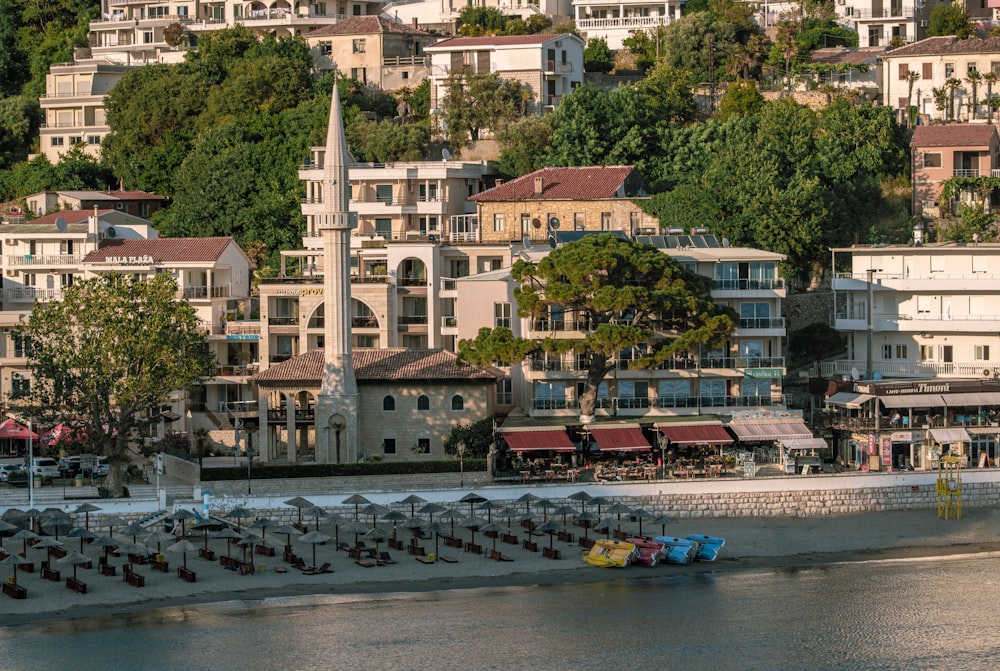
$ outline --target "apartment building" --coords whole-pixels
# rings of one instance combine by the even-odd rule
[[[41,216],[61,210],[77,210],[110,209],[136,217],[147,219],[166,205],[168,199],[164,196],[137,190],[108,190],[104,191],[86,190],[56,190],[40,192],[24,197],[25,210],[37,216]],[[74,217],[81,217],[75,213]]]
[[[908,105],[916,107],[921,120],[931,121],[988,119],[990,109],[981,103],[988,95],[989,84],[985,81],[974,82],[975,74],[1000,73],[1000,38],[969,38],[963,40],[953,36],[929,37],[885,53],[880,85],[883,104],[898,110],[900,118],[904,120]],[[947,92],[944,100],[940,102],[934,93],[935,89]],[[950,80],[957,80],[961,83],[952,91],[945,84]],[[1000,94],[1000,89],[994,87],[994,95]]]
[[[315,68],[319,73],[336,70],[360,82],[374,85],[386,91],[417,86],[426,78],[429,68],[424,49],[438,41],[438,38],[422,30],[378,16],[370,15],[348,18],[335,24],[323,27],[306,34],[304,38],[310,49]]]
[[[986,186],[987,180],[1000,175],[1000,138],[994,125],[990,124],[948,124],[915,127],[911,141],[912,213],[932,217],[941,217],[940,201],[946,180],[957,177],[971,179],[974,185],[955,191],[944,205],[947,213],[955,212],[959,203],[971,204],[980,203],[990,210],[992,204],[992,188]]]
[[[458,37],[445,40],[425,49],[431,59],[431,112],[440,108],[446,96],[447,80],[450,75],[467,69],[474,73],[496,73],[505,79],[520,82],[532,94],[525,111],[530,114],[539,114],[557,107],[562,96],[583,84],[583,52],[586,42],[577,35],[565,33],[509,36]]]
[[[597,39],[604,39],[611,50],[618,50],[624,47],[623,41],[636,32],[653,31],[667,25],[681,16],[681,9],[687,0],[633,0],[629,2],[610,2],[606,0],[573,0],[575,24],[584,40]]]
[[[691,270],[714,279],[714,301],[731,306],[740,316],[738,327],[727,342],[716,350],[694,351],[674,359],[653,370],[631,370],[628,364],[642,353],[634,350],[619,352],[616,368],[599,388],[597,416],[646,419],[664,416],[745,413],[748,409],[783,408],[782,380],[785,369],[783,342],[786,331],[780,307],[787,290],[777,268],[783,256],[769,252],[726,246],[710,234],[694,233],[690,235],[636,236],[638,241],[654,245]],[[557,308],[534,320],[518,317],[509,268],[458,280],[458,339],[473,339],[481,327],[508,326],[516,336],[530,338],[585,338],[589,325],[577,315]],[[509,368],[509,378],[500,382],[500,399],[509,396],[512,404],[533,418],[572,417],[579,414],[578,400],[584,388],[585,364],[572,353],[561,355],[540,353]],[[548,254],[548,248],[520,251],[519,256],[536,262]]]
[[[39,151],[53,164],[58,163],[63,155],[75,146],[80,146],[87,155],[99,157],[102,139],[111,131],[105,119],[104,99],[122,77],[130,71],[132,67],[93,59],[84,59],[71,63],[53,64],[46,76],[46,90],[38,102],[45,117],[40,130]]]
[[[517,17],[525,20],[534,15],[545,15],[557,22],[561,16],[569,19],[572,15],[571,0],[400,0],[386,3],[382,10],[382,15],[394,21],[419,26],[424,29],[438,31],[450,34],[456,33],[457,21],[462,10],[469,6],[495,9],[506,16]]]

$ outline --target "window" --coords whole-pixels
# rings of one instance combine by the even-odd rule
[[[977,63],[975,62],[971,62],[967,63],[967,74],[970,74],[974,72],[978,72]]]
[[[383,450],[384,454],[396,454],[396,442],[395,438],[383,438]]]
[[[159,7],[148,7],[148,16],[150,19],[163,18],[167,15],[168,11],[168,7],[164,6]]]
[[[83,137],[81,136],[70,136],[69,139],[69,144],[74,146],[83,142]]]
[[[395,411],[395,398],[391,395],[386,395],[383,399],[383,411]]]
[[[882,344],[882,359],[892,359],[892,345],[888,344]]]
[[[405,81],[409,79],[409,72],[405,70],[401,72],[401,79]]]
[[[353,39],[353,53],[365,53],[365,39]]]
[[[659,407],[686,407],[690,394],[690,383],[686,380],[660,380],[658,384],[658,399]]]
[[[391,204],[393,201],[393,190],[391,184],[378,184],[375,186],[376,196],[376,201],[380,203]]]
[[[900,63],[898,66],[898,80],[902,81],[906,81],[909,69],[908,64],[904,63]]]
[[[64,146],[64,138],[62,137],[52,137],[51,140],[51,146]]]
[[[701,402],[703,406],[724,406],[726,397],[726,380],[701,380]]]
[[[942,154],[938,152],[923,152],[923,166],[926,168],[938,168],[942,167]]]
[[[601,231],[607,231],[611,230],[612,217],[610,212],[601,212]]]
[[[922,66],[922,79],[932,79],[933,75],[933,65],[930,63],[924,63]]]
[[[493,217],[493,228],[494,232],[505,232],[505,215],[502,213],[495,213]]]
[[[527,236],[531,234],[531,218],[529,213],[521,213],[520,217],[521,221],[521,235]]]
[[[451,409],[454,411],[459,411],[464,409],[464,400],[462,396],[457,394],[452,397],[451,402]]]
[[[935,256],[931,256],[930,263],[930,272],[935,273],[940,273],[945,272],[945,264],[946,258],[942,255]]]
[[[502,302],[500,303],[494,303],[494,307],[495,327],[511,328],[511,303],[507,302]]]
[[[932,306],[932,298],[929,296],[917,295],[917,314],[930,314]]]
[[[142,35],[143,43],[145,44],[149,44],[153,43],[153,31],[144,31]]]
[[[644,381],[620,381],[618,384],[619,408],[645,408],[649,407],[648,391],[648,383]]]
[[[30,391],[30,380],[19,373],[12,373],[11,378],[11,389],[10,398],[22,398],[28,395]]]
[[[976,345],[975,348],[975,357],[974,357],[976,361],[990,361],[990,347],[987,345]]]
[[[534,405],[535,409],[549,410],[550,409],[561,409],[566,408],[566,382],[538,382],[535,386],[535,400]]]
[[[905,345],[895,345],[895,358],[900,359],[908,359],[908,346],[904,344]]]
[[[581,212],[576,212],[578,213],[574,213],[574,230],[579,231],[585,230],[585,213]]]
[[[765,302],[743,302],[739,307],[741,328],[771,328],[770,309],[770,304]]]
[[[417,411],[429,411],[429,397],[425,395],[420,395],[417,400]]]
[[[954,75],[955,68],[954,63],[945,63],[945,79],[952,78]]]
[[[188,6],[176,6],[176,13],[178,17],[188,17]]]
[[[332,53],[332,45],[328,42],[321,42],[319,46],[320,50],[320,54],[323,56],[330,56]]]
[[[497,384],[497,399],[496,401],[498,405],[512,405],[512,382],[511,378],[501,378]]]
[[[939,361],[946,363],[953,363],[953,348],[950,344],[946,346],[939,346]]]
[[[325,2],[315,2],[312,8],[314,16],[326,16],[326,6]]]
[[[771,385],[771,381],[767,379],[744,379],[741,383],[741,396],[745,398],[750,397],[758,399],[765,398],[770,399]],[[760,404],[759,399],[756,404]]]
[[[417,440],[416,451],[419,454],[428,454],[430,451],[430,438],[420,438]]]
[[[101,144],[101,137],[96,135],[87,136],[87,144],[93,146]]]
[[[375,235],[383,237],[386,239],[391,239],[392,235],[392,220],[389,218],[375,218]]]

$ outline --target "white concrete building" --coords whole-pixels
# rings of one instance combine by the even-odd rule
[[[386,3],[382,10],[382,15],[391,20],[412,25],[416,25],[423,29],[454,33],[457,20],[462,10],[469,6],[498,9],[504,15],[525,19],[537,14],[544,15],[554,19],[572,16],[571,0],[425,0],[413,2],[406,0]]]
[[[681,10],[686,0],[634,0],[623,2],[615,2],[608,0],[573,0],[575,24],[581,35],[586,40],[604,38],[611,50],[623,49],[623,40],[637,32],[654,31],[663,26],[667,25],[681,16]]]

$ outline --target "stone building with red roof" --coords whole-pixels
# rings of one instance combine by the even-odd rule
[[[138,217],[147,218],[166,206],[168,199],[164,196],[137,190],[59,190],[55,191],[44,191],[25,197],[26,210],[39,217],[59,210],[93,210],[94,208],[114,210]]]
[[[584,167],[543,168],[470,197],[477,206],[480,242],[546,241],[553,231],[621,231],[630,236],[645,233],[655,233],[659,225],[656,220],[643,212],[636,201],[649,199],[649,189],[641,175],[633,166],[588,166]]]
[[[980,124],[948,124],[915,127],[911,141],[912,211],[914,215],[940,216],[939,203],[944,181],[953,178],[987,178],[1000,175],[1000,138],[994,125]],[[979,201],[982,197],[977,188],[971,186],[952,198],[970,203]],[[991,206],[988,198],[985,206]]]

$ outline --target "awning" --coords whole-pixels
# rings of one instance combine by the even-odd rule
[[[720,422],[714,423],[684,424],[679,423],[657,424],[656,426],[662,434],[668,438],[672,444],[687,445],[729,445],[733,443],[733,439]]]
[[[799,438],[782,440],[781,442],[784,447],[789,450],[810,449],[826,449],[830,447],[824,438],[814,437],[812,438]]]
[[[962,393],[942,394],[945,404],[949,407],[976,406],[1000,405],[1000,392],[978,392],[974,393]]]
[[[812,431],[800,420],[732,420],[728,426],[736,435],[739,440],[748,442],[759,441],[770,441],[813,437]]]
[[[948,428],[933,428],[928,430],[935,442],[941,444],[946,444],[956,442],[971,442],[971,437],[965,429],[960,427],[950,427]]]
[[[905,395],[885,396],[878,397],[885,408],[924,408],[945,407],[945,402],[941,395],[937,394],[903,394]]]
[[[601,451],[650,451],[651,447],[638,425],[631,424],[604,427],[594,426],[586,427]]]
[[[875,396],[866,394],[862,394],[851,392],[838,392],[826,399],[827,404],[837,405],[853,409],[860,409],[863,404],[871,400]]]
[[[536,451],[549,450],[559,452],[575,452],[575,447],[566,433],[565,427],[542,427],[527,429],[500,429],[501,433],[511,450],[516,452],[525,451]]]

